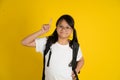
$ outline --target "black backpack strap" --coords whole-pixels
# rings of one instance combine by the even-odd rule
[[[77,56],[79,47],[79,44],[76,42],[74,42],[73,45],[73,54],[72,65],[72,69],[75,75],[76,79],[77,80],[79,80],[78,76],[75,70],[77,65],[77,61],[75,60],[77,60]]]
[[[44,58],[43,63],[43,71],[42,76],[42,80],[45,80],[45,54],[44,53],[43,57],[44,55],[43,60]]]
[[[49,50],[46,51],[46,54],[44,54],[44,58],[43,63],[44,64],[43,69],[43,73],[42,80],[45,80],[45,57],[48,52],[49,51],[49,57],[47,63],[47,67],[49,67],[51,55],[52,53],[50,48],[50,52]]]
[[[50,48],[49,55],[48,62],[47,63],[47,67],[49,67],[51,56],[52,52]]]
[[[49,66],[49,62],[51,57],[51,53],[52,55],[50,47],[52,45],[48,45],[50,46],[46,46],[49,47],[44,51],[44,55],[43,59],[44,57],[43,64],[43,71],[42,76],[42,80],[45,80],[45,64],[46,60],[45,57],[50,49],[49,58],[47,64],[47,66]]]

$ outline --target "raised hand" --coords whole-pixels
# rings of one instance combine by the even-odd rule
[[[48,24],[43,24],[41,31],[44,33],[48,32],[52,23],[52,19],[51,18]]]
[[[48,24],[44,24],[42,27],[42,29],[31,34],[24,38],[21,42],[22,44],[26,46],[35,47],[36,46],[35,39],[39,36],[40,36],[45,33],[49,31],[51,23],[52,23],[52,19],[51,18]]]

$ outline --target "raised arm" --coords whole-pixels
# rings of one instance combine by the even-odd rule
[[[50,24],[44,24],[42,27],[42,29],[34,33],[29,35],[22,40],[21,42],[24,46],[35,47],[36,43],[35,45],[35,39],[39,36],[40,36],[45,33],[49,31],[50,27]]]

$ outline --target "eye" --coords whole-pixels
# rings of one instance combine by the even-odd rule
[[[70,27],[66,27],[66,29],[70,29]]]
[[[61,28],[63,28],[63,26],[61,25],[58,26]]]
[[[66,27],[66,29],[71,29],[71,27]]]
[[[60,25],[59,27],[61,28],[64,27]]]

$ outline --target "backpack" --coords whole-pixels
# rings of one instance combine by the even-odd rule
[[[79,80],[78,76],[75,70],[77,65],[77,62],[76,59],[77,59],[78,48],[79,49],[79,44],[76,42],[73,43],[72,48],[73,49],[73,54],[72,54],[72,62],[71,62],[72,69],[74,73],[75,74],[76,80]],[[49,51],[49,57],[48,57],[47,66],[49,66],[49,62],[50,62],[51,55],[52,53],[50,48],[51,45],[47,45],[48,48],[47,48],[47,50],[45,51],[45,53],[44,53],[44,60],[43,61],[44,66],[43,66],[43,74],[42,74],[42,80],[45,80],[45,57],[48,51]],[[50,51],[49,51],[50,50]]]

